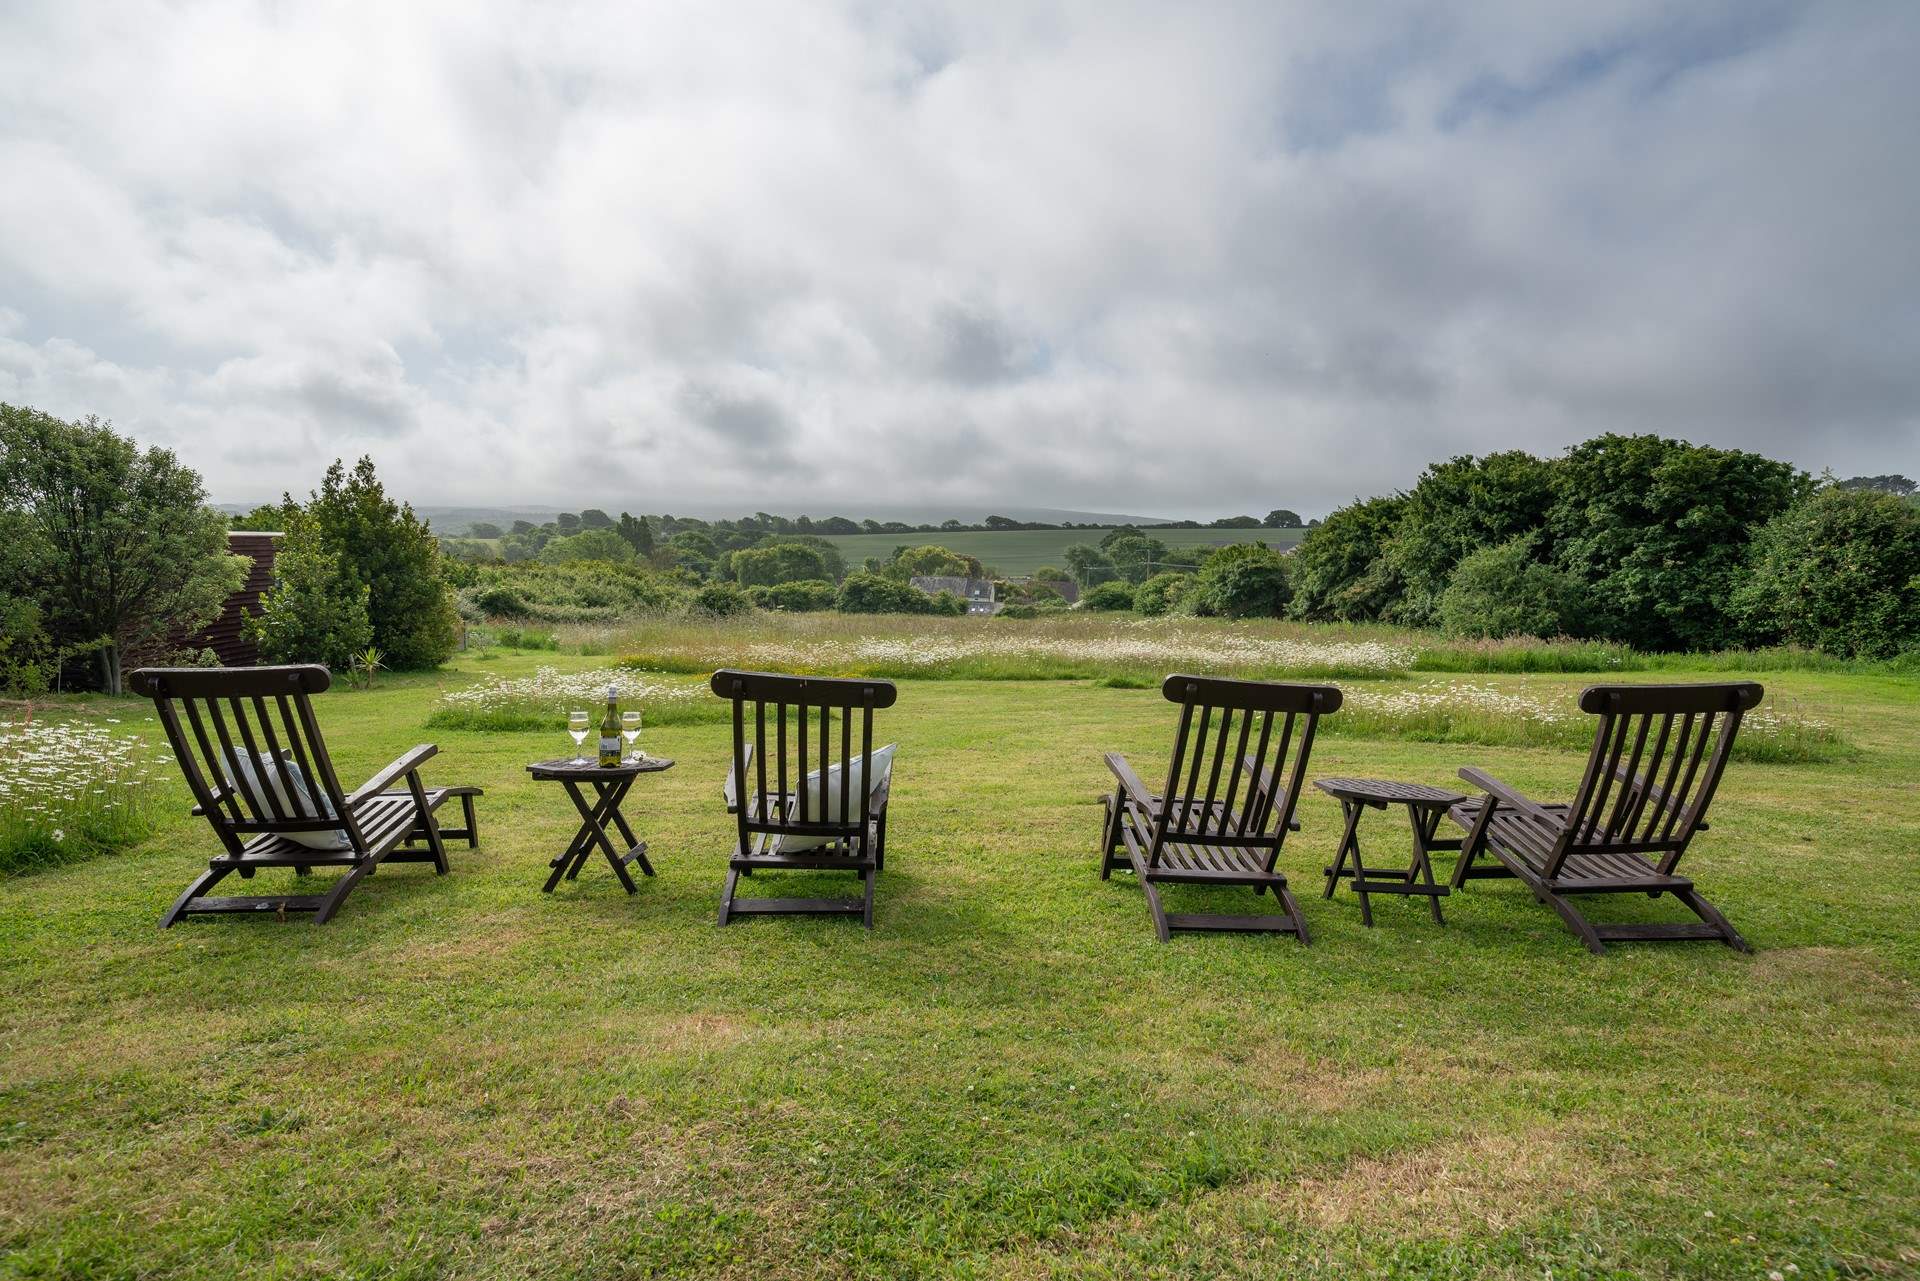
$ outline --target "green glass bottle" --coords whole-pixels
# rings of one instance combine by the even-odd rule
[[[600,768],[615,768],[621,763],[621,722],[617,704],[617,688],[611,685],[608,690],[606,708],[600,728],[599,739],[598,764]]]

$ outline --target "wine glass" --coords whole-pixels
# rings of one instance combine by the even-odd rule
[[[637,710],[628,710],[621,713],[621,732],[627,743],[627,755],[624,763],[633,764],[639,763],[643,758],[634,748],[642,728],[642,713]]]
[[[589,712],[583,710],[576,710],[569,713],[568,722],[568,731],[575,744],[575,753],[571,763],[579,766],[587,763],[582,751],[583,746],[589,732],[590,722]]]

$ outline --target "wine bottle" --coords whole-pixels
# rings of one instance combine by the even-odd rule
[[[617,687],[610,686],[608,690],[606,708],[600,728],[599,739],[598,764],[600,768],[615,768],[621,763],[621,722],[617,704]]]

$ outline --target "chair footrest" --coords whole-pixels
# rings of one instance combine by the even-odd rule
[[[783,898],[779,899],[733,899],[728,907],[729,914],[821,914],[840,913],[861,914],[864,910],[863,902],[856,900],[825,898]]]
[[[1164,919],[1169,930],[1252,932],[1297,932],[1297,925],[1291,917],[1279,915],[1236,915],[1188,913],[1184,914],[1168,913]]]
[[[1646,924],[1597,924],[1593,926],[1595,934],[1603,941],[1626,941],[1722,939],[1726,936],[1718,927],[1702,923],[1650,923]]]
[[[327,895],[291,895],[287,896],[204,897],[191,899],[182,910],[182,914],[266,912],[309,912],[319,910]]]

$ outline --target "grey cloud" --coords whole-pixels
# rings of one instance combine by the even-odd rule
[[[1920,11],[1899,0],[1818,6],[1714,0],[1677,12],[1662,0],[1354,6],[1065,0],[1004,7],[925,0],[837,8],[751,2],[728,23],[609,3],[575,12],[501,0],[449,12],[385,5],[348,18],[302,6],[97,13],[47,0],[0,13],[0,248],[0,395],[66,414],[97,412],[183,453],[236,501],[311,486],[314,457],[373,451],[396,489],[421,502],[591,503],[614,509],[773,504],[767,488],[801,477],[812,505],[854,510],[875,490],[969,502],[1205,515],[1283,505],[1305,510],[1408,483],[1428,458],[1517,446],[1552,451],[1598,430],[1656,430],[1854,472],[1920,467],[1920,182],[1906,123],[1920,115]]]

